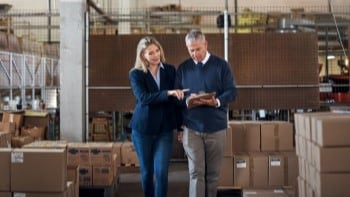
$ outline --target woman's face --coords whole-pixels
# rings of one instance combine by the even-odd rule
[[[206,55],[207,49],[207,41],[199,40],[201,39],[197,39],[192,42],[187,44],[188,51],[192,59],[199,62],[203,61]]]
[[[160,49],[154,44],[152,44],[145,48],[143,55],[143,57],[149,64],[149,66],[154,65],[159,65],[160,61]]]

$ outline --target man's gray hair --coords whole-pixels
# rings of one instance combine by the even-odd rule
[[[186,45],[187,44],[189,44],[195,41],[195,40],[199,40],[197,39],[204,41],[206,40],[205,37],[204,33],[201,31],[197,29],[193,29],[195,30],[190,30],[192,31],[188,32],[185,38]]]

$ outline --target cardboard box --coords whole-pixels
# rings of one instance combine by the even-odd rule
[[[250,187],[257,188],[266,188],[268,185],[268,156],[265,154],[250,154]]]
[[[250,185],[250,160],[248,155],[234,155],[234,186],[241,187],[249,187]]]
[[[19,135],[19,131],[23,124],[23,114],[17,113],[19,114],[15,113],[9,113],[5,112],[4,114],[3,112],[2,122],[7,122],[14,123],[15,125],[15,136],[18,136]]]
[[[16,137],[12,137],[11,142],[11,146],[14,148],[20,148],[27,144],[28,144],[34,141],[34,138],[30,136],[14,136]]]
[[[92,184],[92,166],[90,165],[80,165],[79,168],[79,185],[82,186],[91,186]]]
[[[112,165],[96,165],[92,167],[93,171],[93,181],[92,181],[94,186],[108,186],[112,185],[113,180],[114,176],[114,169]]]
[[[66,194],[67,192],[67,197],[78,197],[80,196],[76,196],[75,189],[75,187],[77,183],[72,181],[67,181],[67,190]]]
[[[293,133],[293,124],[292,124],[288,122],[278,121],[274,121],[272,122],[262,122],[261,125],[261,151],[265,152],[278,151],[292,151],[294,150],[293,143],[294,134]]]
[[[8,192],[11,188],[10,187],[10,181],[11,163],[11,149],[7,148],[1,148],[0,151],[0,191]]]
[[[321,147],[317,145],[316,144],[313,148],[314,155],[313,155],[315,167],[316,167],[318,171],[323,172],[350,172],[350,147]]]
[[[349,193],[350,173],[318,173],[317,172],[315,181],[317,186],[315,189],[316,196],[329,197],[349,197]]]
[[[121,148],[123,143],[121,142],[116,142],[114,143],[113,144],[113,149],[116,154],[117,154],[116,163],[118,167],[121,165]]]
[[[10,148],[11,146],[11,133],[7,132],[0,132],[0,147],[3,148],[7,148],[5,147]]]
[[[35,141],[29,144],[24,145],[22,148],[54,148],[54,149],[58,148],[65,149],[67,148],[67,144],[68,142],[64,140],[59,140],[55,141],[51,140],[42,140],[38,141]]]
[[[225,150],[224,155],[225,156],[231,157],[233,156],[232,147],[232,129],[230,125],[229,124],[226,132]]]
[[[223,159],[221,166],[221,169],[219,179],[219,186],[232,186],[234,185],[233,176],[234,178],[233,171],[233,157],[229,157],[225,156]]]
[[[132,142],[124,142],[122,145],[121,150],[122,148],[122,161],[121,163],[126,166],[135,165],[135,166],[139,166],[139,161],[135,150]]]
[[[295,153],[296,152],[286,152],[282,154],[285,156],[285,164],[286,164],[285,168],[287,168],[287,172],[286,174],[287,178],[287,182],[285,182],[285,186],[289,186],[296,187],[297,185],[297,177],[299,176],[298,163],[298,158]]]
[[[74,196],[79,197],[79,186],[80,182],[79,177],[79,166],[67,166],[67,181],[73,182],[74,186]]]
[[[66,159],[67,155],[65,150],[61,149],[13,149],[11,156],[11,191],[16,192],[62,192],[66,190],[67,170]]]
[[[298,177],[298,197],[306,197],[306,183],[304,179],[300,177]]]
[[[251,121],[230,121],[229,124],[232,129],[232,150],[233,154],[236,154],[248,152],[260,152],[260,124],[259,122]]]
[[[103,142],[105,143],[99,142],[101,143],[96,142],[94,143],[89,143],[90,149],[90,154],[91,164],[94,165],[111,165],[112,163],[114,151],[113,153],[113,143],[109,143]]]
[[[345,116],[329,117],[322,119],[318,119],[316,122],[316,133],[315,140],[318,145],[323,146],[350,146],[350,115],[343,115]]]
[[[285,163],[284,156],[280,155],[269,155],[269,186],[283,186],[285,183]]]
[[[7,132],[12,134],[12,136],[15,136],[16,127],[15,123],[7,122],[0,122],[0,132]]]
[[[67,165],[71,166],[84,165],[91,165],[90,152],[90,148],[89,144],[85,143],[68,143],[67,148]]]
[[[36,140],[44,140],[45,136],[45,128],[43,127],[39,127],[35,126],[33,127],[25,126],[27,127],[22,127],[21,132],[21,136],[30,136],[34,138]]]

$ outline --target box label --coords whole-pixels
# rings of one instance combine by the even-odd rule
[[[247,165],[245,160],[237,160],[236,163],[236,167],[239,168],[247,168]]]
[[[23,163],[23,152],[12,152],[11,155],[11,162],[14,163]]]
[[[273,166],[281,166],[281,162],[280,159],[271,159],[270,165]]]

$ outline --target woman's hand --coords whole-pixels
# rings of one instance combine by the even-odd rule
[[[178,100],[182,100],[184,97],[184,92],[190,91],[188,90],[190,89],[185,89],[179,90],[181,89],[178,89],[174,90],[168,90],[167,95],[169,96],[173,96],[177,98]]]

